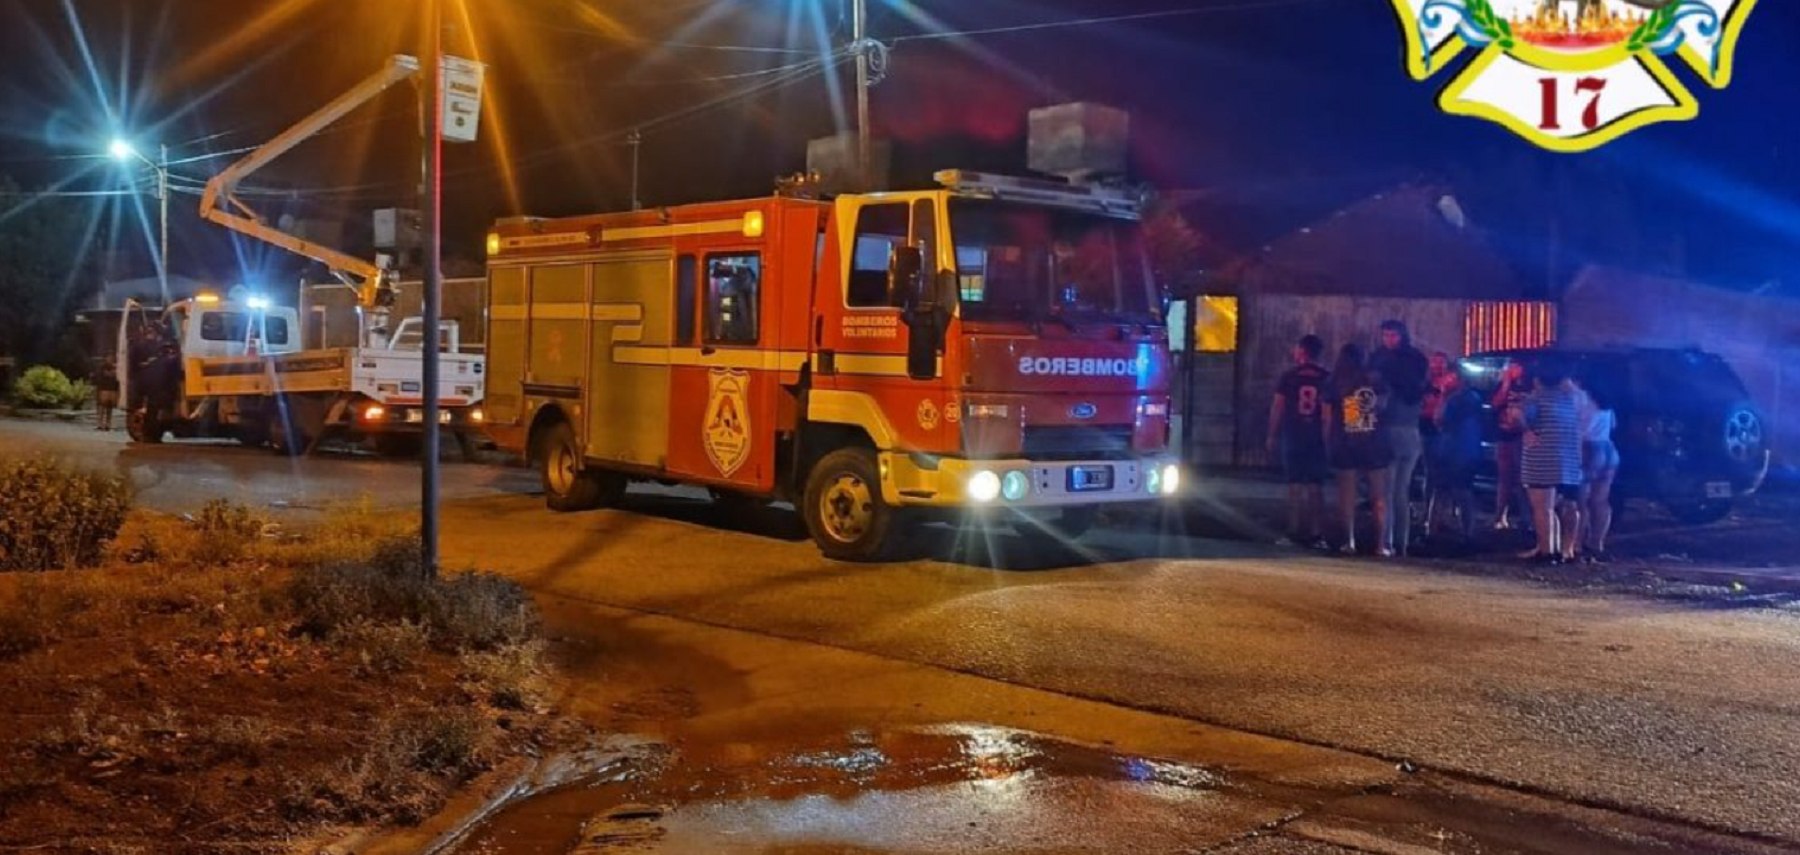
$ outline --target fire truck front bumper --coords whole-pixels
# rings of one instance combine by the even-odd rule
[[[883,452],[879,458],[884,500],[894,506],[1047,508],[1164,500],[1179,494],[1184,471],[1173,458],[1161,457],[1095,460],[1049,461],[1019,459],[970,460],[901,452]]]

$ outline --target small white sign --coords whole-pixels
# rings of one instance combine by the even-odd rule
[[[443,114],[442,136],[444,140],[454,142],[471,142],[476,139],[480,117],[485,66],[481,63],[446,55],[443,60]]]

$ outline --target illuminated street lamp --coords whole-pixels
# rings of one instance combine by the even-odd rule
[[[156,196],[160,206],[160,246],[157,258],[158,278],[163,304],[168,305],[170,301],[168,278],[168,219],[169,187],[167,165],[167,145],[160,146],[160,162],[149,160],[126,139],[116,139],[109,145],[109,152],[114,159],[122,163],[128,163],[135,158],[151,168],[157,176]]]

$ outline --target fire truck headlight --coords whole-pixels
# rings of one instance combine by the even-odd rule
[[[468,417],[471,422],[478,423],[484,422],[485,418],[485,412],[479,407],[470,409]]]
[[[1150,402],[1144,403],[1141,407],[1141,412],[1144,417],[1166,417],[1169,412],[1169,404],[1165,401],[1159,402]]]
[[[986,418],[996,418],[1003,419],[1009,417],[1009,407],[1005,404],[969,404],[967,407],[968,417],[973,419]]]
[[[970,476],[967,483],[967,491],[970,498],[976,502],[983,503],[993,502],[1001,493],[1001,478],[993,472],[986,470],[980,470]]]
[[[363,421],[378,421],[385,418],[386,412],[385,408],[380,405],[370,405],[362,410],[361,417]]]
[[[1160,486],[1162,495],[1173,495],[1179,490],[1181,478],[1180,467],[1174,464],[1169,464],[1162,467],[1160,473]]]
[[[1001,480],[1001,494],[1007,501],[1016,502],[1022,500],[1030,493],[1030,480],[1025,471],[1015,470],[1006,473]]]

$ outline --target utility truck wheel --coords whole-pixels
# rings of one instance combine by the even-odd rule
[[[149,444],[160,444],[163,439],[163,429],[153,411],[149,407],[129,411],[126,418],[126,427],[128,436],[133,442]]]
[[[882,497],[875,452],[867,449],[852,448],[838,450],[827,455],[816,464],[808,478],[803,503],[803,514],[809,533],[825,556],[834,560],[858,562],[879,561],[892,556],[901,527],[897,522],[898,511],[886,504]]]
[[[572,428],[565,422],[560,422],[547,429],[540,440],[537,455],[548,508],[560,512],[581,511],[617,504],[625,492],[626,482],[624,476],[586,467]]]

